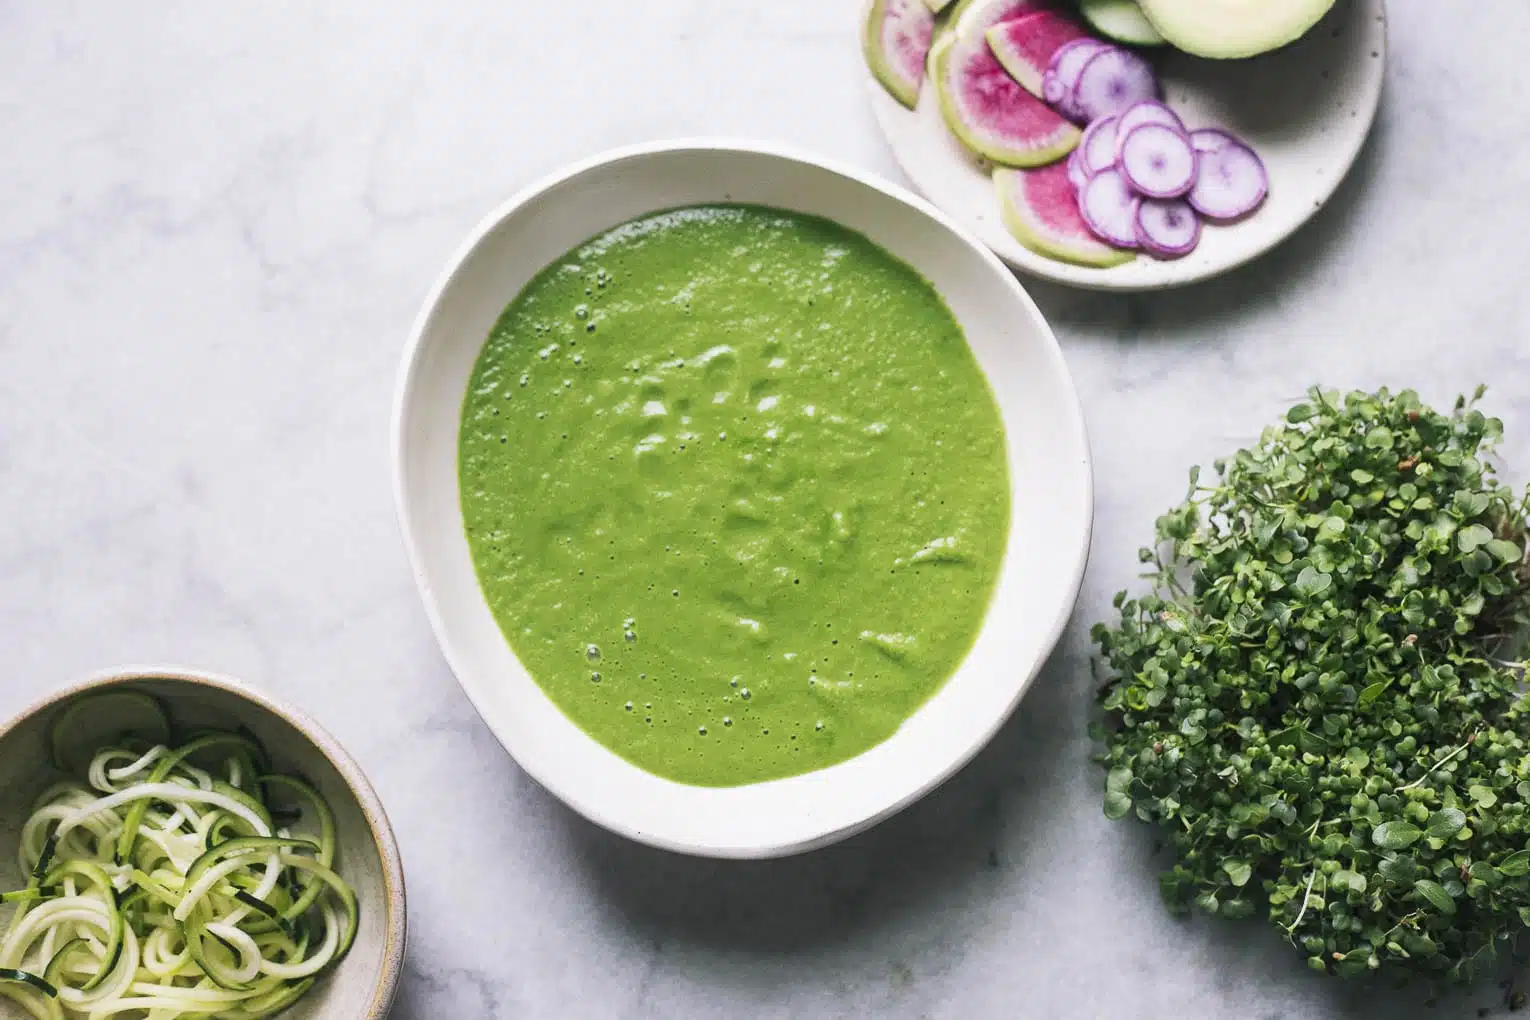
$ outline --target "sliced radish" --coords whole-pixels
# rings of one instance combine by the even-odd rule
[[[1232,135],[1219,129],[1199,129],[1190,133],[1190,140],[1193,147],[1199,152],[1216,152],[1229,144],[1243,144]]]
[[[1042,98],[1049,104],[1055,106],[1059,105],[1067,93],[1055,70],[1049,68],[1043,76]]]
[[[1076,191],[1082,189],[1089,179],[1090,175],[1083,158],[1084,151],[1081,145],[1070,155],[1067,162],[1067,173],[1068,179]]]
[[[1091,177],[1079,195],[1080,212],[1086,224],[1101,239],[1118,247],[1135,249],[1138,245],[1136,226],[1137,208],[1141,200],[1132,190],[1123,174],[1117,168],[1109,168]]]
[[[1154,123],[1140,125],[1127,134],[1118,144],[1120,169],[1134,189],[1150,198],[1174,198],[1188,193],[1197,181],[1198,155],[1184,135],[1168,125]]]
[[[1230,139],[1221,149],[1199,153],[1199,175],[1188,197],[1189,204],[1202,215],[1215,220],[1232,220],[1248,214],[1259,207],[1267,196],[1269,185],[1268,175],[1258,156],[1246,146]]]
[[[1147,100],[1133,105],[1118,117],[1117,139],[1122,139],[1136,127],[1144,124],[1157,123],[1169,126],[1180,132],[1185,133],[1183,122],[1168,106],[1156,100]]]
[[[1122,113],[1139,102],[1157,98],[1159,91],[1158,81],[1150,65],[1139,56],[1129,51],[1112,47],[1097,53],[1088,60],[1079,74],[1072,98],[1072,106],[1089,121]]]
[[[1114,117],[1106,117],[1095,121],[1085,131],[1077,151],[1081,154],[1084,169],[1091,175],[1115,165],[1117,144],[1118,119]]]
[[[1080,216],[1077,194],[1061,162],[1030,170],[995,169],[994,180],[999,196],[1001,218],[1015,238],[1027,248],[1047,257],[1081,265],[1106,268],[1132,261],[1134,254],[1101,242]]]
[[[1065,45],[1053,55],[1049,68],[1058,82],[1059,96],[1057,100],[1049,99],[1063,115],[1075,120],[1085,120],[1074,105],[1074,97],[1081,72],[1091,58],[1109,48],[1108,44],[1087,37]]]
[[[1051,10],[1041,10],[993,25],[986,31],[986,37],[995,57],[1020,85],[1037,97],[1045,98],[1043,78],[1057,52],[1064,46],[1090,37],[1074,21]]]
[[[1182,199],[1161,200],[1148,198],[1140,201],[1136,213],[1135,228],[1137,240],[1143,249],[1160,258],[1178,258],[1189,254],[1197,246],[1201,232],[1200,220],[1188,202]]]

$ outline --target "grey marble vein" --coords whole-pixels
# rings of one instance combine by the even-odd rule
[[[1090,420],[1100,490],[1095,548],[1077,616],[1035,688],[989,749],[941,790],[877,829],[813,856],[770,863],[695,862],[631,845],[576,818],[515,768],[454,685],[421,614],[393,521],[386,432],[395,363],[417,305],[458,238],[493,204],[555,166],[603,147],[662,136],[726,133],[787,141],[899,178],[867,110],[850,0],[599,2],[28,3],[0,2],[0,632],[0,715],[85,672],[124,661],[179,660],[237,673],[301,704],[335,730],[373,776],[401,836],[411,890],[412,942],[396,1019],[756,1017],[1360,1020],[1469,1017],[1503,997],[1491,986],[1427,1009],[1418,996],[1318,980],[1262,926],[1172,921],[1157,905],[1152,833],[1105,823],[1084,729],[1090,702],[1087,628],[1136,572],[1134,550],[1182,487],[1186,469],[1248,440],[1313,380],[1341,386],[1414,385],[1439,402],[1488,380],[1490,408],[1506,420],[1508,473],[1530,479],[1530,239],[1530,119],[1523,114],[1530,8],[1520,0],[1392,4],[1393,57],[1380,122],[1354,173],[1317,218],[1280,250],[1227,278],[1181,292],[1123,299],[1032,285],[1066,350]]]

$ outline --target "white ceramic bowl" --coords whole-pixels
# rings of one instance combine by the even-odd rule
[[[384,1020],[388,1015],[403,969],[407,928],[403,872],[398,847],[381,802],[357,764],[328,732],[300,712],[229,677],[180,667],[143,667],[108,671],[65,689],[0,724],[0,889],[18,889],[23,883],[16,858],[21,828],[37,795],[61,777],[50,763],[47,738],[53,718],[75,699],[122,687],[140,690],[158,699],[179,727],[248,727],[269,751],[275,771],[303,776],[323,795],[333,811],[337,837],[337,870],[355,890],[360,910],[357,938],[347,957],[281,1016],[286,1020]],[[20,1008],[0,998],[0,1018],[22,1017]]]
[[[1074,604],[1087,556],[1092,516],[1092,484],[1084,425],[1074,389],[1054,336],[1026,292],[986,248],[929,204],[893,186],[800,153],[750,143],[691,141],[640,146],[602,154],[537,183],[489,215],[455,255],[423,306],[401,368],[394,419],[395,491],[408,550],[431,623],[455,674],[491,729],[524,769],[578,812],[613,831],[665,849],[721,857],[774,857],[825,845],[871,825],[921,796],[969,761],[1009,715],[1056,641]],[[960,322],[997,396],[1006,430],[1013,492],[1011,539],[989,615],[972,652],[949,682],[886,742],[840,765],[792,778],[726,789],[684,786],[638,769],[586,736],[549,701],[513,654],[480,593],[463,527],[457,472],[460,415],[469,374],[493,322],[536,272],[590,237],[638,216],[667,208],[728,201],[762,204],[823,216],[860,232],[915,267],[939,290]]]

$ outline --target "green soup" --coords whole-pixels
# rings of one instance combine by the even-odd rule
[[[593,239],[541,272],[508,307],[487,340],[470,379],[460,434],[460,483],[467,536],[484,596],[517,657],[568,718],[611,751],[653,774],[688,784],[726,787],[796,775],[842,762],[884,741],[944,683],[968,652],[981,626],[1005,549],[1010,507],[1004,433],[995,400],[952,314],[926,279],[864,237],[825,220],[761,207],[716,205],[647,216]]]

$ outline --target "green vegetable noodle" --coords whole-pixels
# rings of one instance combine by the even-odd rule
[[[1262,912],[1314,969],[1347,977],[1381,971],[1471,981],[1530,923],[1530,738],[1516,652],[1530,619],[1530,575],[1526,552],[1526,500],[1496,480],[1490,458],[1503,427],[1462,398],[1449,415],[1435,412],[1410,391],[1347,394],[1315,389],[1253,445],[1216,464],[1217,481],[1206,485],[1193,470],[1187,500],[1158,519],[1156,547],[1141,550],[1152,579],[1151,593],[1115,599],[1121,619],[1093,630],[1111,677],[1104,690],[1105,813],[1161,825],[1178,859],[1160,882],[1168,906],[1238,918]]]
[[[63,779],[42,792],[33,813],[21,826],[19,860],[30,877],[25,888],[0,893],[0,903],[15,904],[8,920],[0,924],[0,1000],[8,1000],[38,1020],[115,1016],[192,1016],[244,1020],[275,1015],[296,1001],[345,958],[358,932],[359,909],[355,893],[335,871],[337,848],[333,813],[320,794],[302,779],[272,772],[264,748],[248,734],[208,729],[180,742],[160,702],[139,690],[117,689],[77,699],[53,718],[48,743]],[[303,822],[303,837],[288,836],[285,824]]]

